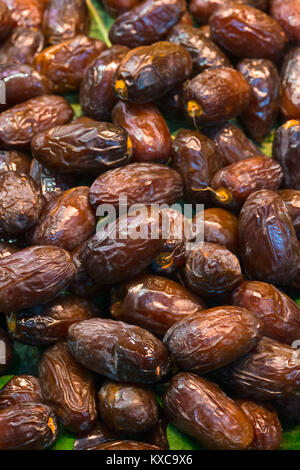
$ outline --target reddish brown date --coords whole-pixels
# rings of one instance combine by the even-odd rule
[[[117,102],[112,86],[113,77],[121,61],[129,50],[128,47],[116,45],[102,52],[86,69],[81,82],[80,93],[80,102],[84,115],[100,121],[111,121],[111,112],[114,106]]]
[[[91,429],[96,421],[97,414],[95,398],[95,392],[93,380],[91,374],[83,367],[77,363],[69,351],[66,343],[58,343],[44,352],[39,366],[39,376],[43,397],[46,403],[53,408],[63,425],[69,430],[73,432],[82,432]]]
[[[0,411],[0,450],[41,450],[49,448],[56,440],[58,436],[58,428],[55,415],[50,407],[46,405],[37,403],[22,403],[7,408]]]
[[[215,243],[222,245],[234,254],[238,254],[238,219],[228,211],[220,208],[210,208],[205,210],[203,214],[204,220],[204,242]],[[197,220],[197,215],[192,219],[195,223]]]
[[[298,269],[297,263],[298,259],[298,243],[295,231],[290,217],[283,201],[279,195],[271,191],[266,190],[262,190],[254,193],[249,196],[240,213],[239,232],[240,253],[243,266],[248,278],[281,285],[286,285],[294,279]]]
[[[36,55],[42,51],[44,44],[44,37],[40,31],[33,30],[22,27],[19,27],[14,29],[10,36],[1,44],[0,51],[0,64],[32,64]]]
[[[154,45],[141,47],[131,50],[123,59],[114,77],[113,86],[117,97],[123,100],[142,104],[155,100],[182,83],[189,77],[192,70],[192,60],[187,50],[181,46],[170,42],[165,41],[152,44]]]
[[[139,162],[159,162],[163,163],[167,162],[170,157],[171,151],[171,135],[166,122],[164,118],[156,106],[152,103],[141,105],[119,101],[114,108],[112,114],[112,118],[114,123],[119,125],[127,131],[132,143],[133,151],[133,160]]]
[[[208,23],[210,16],[221,6],[227,7],[231,5],[233,0],[191,0],[189,7],[190,11],[196,19],[199,24],[204,24]],[[263,10],[267,10],[269,2],[269,0],[234,0],[234,4],[235,3],[247,4],[255,8]]]
[[[47,0],[2,0],[8,7],[11,12],[13,21],[15,22],[17,26],[22,26],[28,28],[37,29],[41,28],[44,10]]]
[[[180,369],[196,373],[200,375],[210,372],[233,361],[251,351],[261,337],[261,327],[259,321],[253,313],[245,308],[230,306],[216,307],[200,311],[176,323],[169,329],[164,338],[164,342],[167,346],[175,361]]]
[[[73,38],[69,39],[47,48],[36,56],[34,62],[34,67],[41,73],[49,78],[54,83],[54,90],[58,93],[63,93],[78,90],[85,70],[92,61],[107,47],[103,41],[95,39],[82,35],[78,35]]]
[[[31,158],[26,154],[18,151],[12,150],[10,151],[0,150],[0,174],[9,171],[13,171],[23,173],[29,173],[30,169],[31,162]]]
[[[92,450],[115,451],[122,451],[126,450],[133,451],[131,450],[146,451],[144,450],[152,451],[163,450],[159,447],[151,444],[138,441],[134,441],[124,440],[120,441],[116,440],[118,441],[104,443],[86,450]]]
[[[286,45],[287,41],[286,35],[278,22],[265,13],[249,6],[243,5],[230,4],[219,8],[211,15],[209,23],[211,28],[211,35],[214,42],[231,54],[239,58],[263,58],[277,61]]]
[[[273,158],[279,162],[283,169],[283,187],[289,189],[300,190],[300,167],[299,163],[300,159],[300,121],[290,120],[277,129],[273,143]]]
[[[163,40],[169,31],[180,19],[186,9],[186,4],[184,0],[157,0],[154,2],[151,0],[145,0],[132,8],[132,9],[118,17],[109,31],[109,38],[113,44],[120,44],[132,48],[140,46],[147,45]]]
[[[132,281],[119,286],[114,289],[112,293],[112,298],[111,313],[114,319],[123,321],[137,325],[150,331],[161,338],[173,324],[185,318],[186,316],[195,314],[206,307],[204,302],[194,294],[180,284],[160,276],[148,275],[142,275]]]
[[[300,46],[292,49],[286,54],[281,70],[281,78],[282,88],[280,104],[280,111],[284,119],[285,120],[296,119],[300,119],[300,100],[299,102],[300,86],[299,72],[300,66]]]
[[[7,407],[23,403],[41,403],[43,400],[39,381],[36,377],[29,375],[14,375],[1,390],[0,393],[0,410],[7,408]]]
[[[0,311],[6,313],[17,311],[35,306],[40,303],[44,303],[51,300],[63,289],[70,283],[75,274],[75,268],[72,262],[71,256],[65,251],[57,247],[47,246],[37,246],[25,248],[16,253],[6,257],[0,261],[1,278],[0,279]]]
[[[201,444],[210,449],[219,450],[236,450],[247,449],[253,440],[253,430],[251,422],[244,413],[216,384],[196,375],[189,373],[180,373],[173,378],[170,385],[165,394],[163,400],[163,406],[164,412],[169,420],[179,429],[186,434],[194,438]]]
[[[92,119],[85,117],[81,117],[66,125],[59,125],[41,132],[33,138],[31,147],[33,156],[41,163],[52,170],[61,173],[99,173],[109,169],[126,164],[131,160],[132,148],[131,142],[126,131],[119,126],[106,122],[98,122]]]
[[[108,378],[122,382],[128,382],[149,384],[159,382],[169,373],[171,364],[167,349],[160,340],[159,340],[149,332],[137,326],[130,325],[122,322],[106,319],[90,319],[71,326],[68,333],[68,344],[71,352],[75,359],[86,367],[95,372]]]
[[[2,355],[1,359],[0,370],[0,374],[3,375],[6,370],[11,363],[13,359],[13,346],[11,341],[7,333],[4,329],[0,328],[0,339],[3,350],[4,348],[5,354]]]
[[[6,4],[2,1],[1,0],[0,7],[0,40],[3,40],[11,31],[15,25],[15,23],[12,17],[11,13]]]
[[[65,40],[70,39],[79,34],[88,34],[90,25],[90,19],[88,9],[85,0],[48,0],[45,9],[43,17],[43,23],[42,25],[44,34],[48,44],[53,44],[61,42]]]
[[[63,174],[57,173],[45,167],[35,159],[32,159],[30,167],[30,175],[40,188],[44,197],[47,202],[66,191],[72,188],[76,185],[76,175],[69,174],[65,175]],[[0,159],[1,157],[1,151],[0,153]]]
[[[299,44],[300,42],[300,6],[298,0],[272,0],[270,7],[270,12],[273,18],[275,18],[284,30],[288,38],[292,43]]]
[[[111,381],[106,381],[102,386],[98,394],[99,405],[98,406],[101,418],[113,431],[117,432],[130,434],[143,433],[148,431],[158,423],[159,413],[158,404],[155,397],[155,393],[152,390],[141,385],[133,384],[119,383]]]
[[[280,197],[284,200],[285,204],[285,205],[292,220],[298,239],[300,239],[300,191],[298,190],[286,189],[279,191],[279,193]]]
[[[103,4],[106,10],[111,17],[115,18],[127,12],[140,3],[140,0],[103,0]]]

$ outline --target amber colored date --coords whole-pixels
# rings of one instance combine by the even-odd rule
[[[48,202],[52,199],[75,186],[77,178],[76,175],[70,174],[65,175],[60,173],[58,173],[45,167],[39,162],[35,159],[31,160],[30,170],[29,174],[38,185],[39,186],[46,201]],[[0,159],[1,157],[1,151],[0,153]]]
[[[41,52],[44,46],[44,37],[40,31],[33,30],[22,27],[16,27],[5,41],[0,45],[0,64],[32,64],[36,55]]]
[[[283,169],[283,187],[289,189],[300,190],[300,168],[299,164],[300,152],[300,121],[294,120],[290,120],[277,129],[273,143],[273,158],[279,162]]]
[[[0,150],[0,174],[9,171],[13,171],[23,173],[29,173],[30,169],[31,162],[31,158],[27,154],[14,150],[8,151]]]
[[[5,356],[4,353],[1,358],[2,360],[0,366],[0,372],[1,376],[6,370],[11,363],[13,359],[13,346],[11,341],[8,335],[6,330],[0,328],[0,340],[3,348],[4,345]]]
[[[43,401],[40,385],[38,378],[30,375],[16,375],[11,378],[1,390],[0,393],[0,410],[4,409],[10,406],[19,404],[24,403],[42,403]]]
[[[300,191],[298,190],[289,189],[279,190],[279,195],[284,201],[289,214],[292,220],[298,239],[300,239]]]

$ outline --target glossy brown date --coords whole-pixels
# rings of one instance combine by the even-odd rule
[[[124,57],[114,77],[113,86],[117,97],[123,100],[142,104],[155,100],[182,83],[189,77],[192,70],[192,60],[189,53],[182,46],[165,41],[152,44],[154,45],[140,47],[132,50]]]
[[[212,371],[233,361],[251,351],[261,337],[262,332],[260,324],[254,313],[245,308],[230,306],[216,307],[200,311],[174,324],[167,332],[164,338],[164,341],[176,363],[180,369],[202,375]]]
[[[69,287],[70,291],[75,295],[86,298],[90,298],[91,296],[98,295],[101,291],[101,286],[96,284],[96,283],[86,272],[81,262],[80,257],[80,252],[83,244],[73,251],[72,255],[74,264],[76,269],[76,274],[74,278]]]
[[[215,243],[222,245],[234,254],[238,254],[238,219],[232,214],[230,212],[220,208],[211,208],[204,210],[203,216],[204,218],[204,242]],[[197,215],[192,219],[195,224],[197,220]]]
[[[299,164],[300,158],[300,147],[299,143],[300,135],[300,121],[294,120],[290,120],[277,129],[273,143],[273,158],[279,162],[283,169],[283,187],[289,189],[300,190],[300,168]]]
[[[23,173],[29,173],[30,169],[31,162],[31,158],[26,154],[18,151],[12,150],[10,151],[0,150],[0,174],[9,171],[13,171]]]
[[[103,4],[106,10],[111,17],[115,18],[127,12],[140,3],[140,0],[103,0]]]
[[[44,44],[44,37],[40,31],[33,30],[22,27],[16,27],[5,41],[0,45],[0,64],[32,64],[36,55],[42,51]]]
[[[292,43],[296,44],[300,44],[300,8],[299,3],[295,0],[272,0],[270,7],[270,13],[273,18],[277,20],[284,30],[288,38]]]
[[[44,35],[48,44],[55,44],[74,37],[75,35],[84,34],[88,35],[90,24],[90,19],[88,9],[85,0],[48,0],[44,11],[42,27]]]
[[[0,40],[3,40],[11,31],[15,25],[15,23],[12,17],[12,15],[6,4],[2,1],[0,3]]]
[[[210,24],[212,40],[217,43],[220,47],[236,57],[241,58],[262,58],[269,59],[274,61],[278,60],[287,43],[287,39],[284,31],[276,20],[265,13],[254,8],[244,5],[238,5],[233,3],[227,6],[221,6],[211,15],[209,23]]]
[[[41,450],[49,448],[56,440],[58,436],[58,428],[55,415],[50,407],[44,404],[36,403],[22,403],[7,408],[0,411],[0,450]]]
[[[20,26],[32,29],[39,29],[41,28],[44,10],[47,0],[2,0],[8,7],[11,12],[13,21],[15,22],[17,26]]]
[[[112,87],[112,82],[114,74],[123,58],[129,50],[128,47],[116,45],[102,52],[86,69],[81,82],[80,93],[80,102],[83,112],[83,114],[99,121],[111,121],[111,112],[117,100]]]
[[[300,191],[298,190],[286,189],[278,191],[280,192],[278,193],[285,203],[285,205],[292,220],[298,239],[300,239]]]
[[[11,406],[23,403],[42,403],[43,401],[39,380],[35,377],[30,375],[16,375],[11,378],[1,390],[0,393],[0,410],[7,408]]]
[[[13,346],[11,341],[8,335],[6,330],[0,328],[0,339],[2,347],[3,348],[4,347],[5,354],[3,354],[1,358],[2,360],[0,366],[0,374],[2,375],[6,371],[8,367],[11,363],[13,359]]]
[[[109,169],[126,164],[130,161],[132,152],[132,146],[126,131],[119,126],[106,122],[98,122],[92,119],[85,117],[81,117],[66,125],[60,125],[52,127],[40,133],[33,138],[31,147],[33,156],[41,163],[53,171],[60,173],[89,173],[93,174],[102,172]]]
[[[58,173],[45,167],[36,159],[32,159],[29,173],[32,178],[37,184],[40,188],[45,199],[48,203],[52,199],[75,186],[77,178],[76,175],[68,174],[66,175]],[[1,151],[0,153],[0,159],[1,157]]]
[[[1,260],[0,265],[1,274],[0,281],[0,311],[6,313],[17,311],[35,306],[40,303],[44,303],[51,300],[63,289],[69,284],[75,275],[75,268],[72,262],[71,256],[65,251],[57,247],[47,246],[36,246],[26,248]]]
[[[109,32],[109,38],[112,44],[120,44],[132,48],[140,46],[147,45],[157,42],[165,38],[170,29],[179,21],[186,9],[186,4],[184,0],[157,0],[154,2],[151,0],[144,0],[128,11],[119,16],[112,26]]]
[[[290,217],[283,201],[279,195],[269,190],[260,190],[250,195],[244,205],[240,214],[239,227],[239,235],[240,253],[242,264],[248,278],[280,285],[286,285],[293,280],[297,272],[298,250],[298,243],[295,231]]]
[[[159,414],[159,410],[154,391],[141,385],[133,384],[119,383],[111,381],[106,381],[102,386],[98,394],[99,405],[98,406],[101,417],[108,427],[110,427],[113,431],[123,433],[143,433],[148,431],[158,423]]]
[[[92,61],[107,47],[103,41],[95,39],[82,35],[77,35],[75,37],[51,46],[45,49],[35,57],[34,66],[38,71],[49,78],[53,83],[55,92],[60,93],[64,93],[78,90],[85,70]]]
[[[284,119],[285,120],[300,119],[300,104],[299,100],[300,86],[299,72],[300,68],[300,47],[295,47],[288,52],[285,57],[283,63],[281,70],[281,78],[282,88],[280,104],[280,111]]]
[[[152,451],[163,450],[159,447],[151,444],[138,441],[134,441],[124,440],[123,441],[117,440],[118,441],[104,443],[94,447],[86,450],[92,450],[115,451],[120,451],[128,450],[133,451],[131,450],[146,451],[144,450]]]
[[[46,403],[53,408],[59,419],[66,428],[72,432],[86,431],[92,428],[96,420],[97,415],[94,384],[91,374],[83,367],[77,363],[71,354],[66,343],[58,343],[44,351],[39,366],[39,376],[43,397]]]
[[[198,124],[207,126],[220,124],[229,120],[241,114],[248,106],[251,95],[251,90],[249,84],[241,73],[233,68],[225,67],[211,68],[206,70],[184,84],[183,91],[183,111],[189,119]]]
[[[170,385],[165,394],[163,400],[163,410],[167,417],[179,430],[192,437],[207,448],[217,450],[239,450],[248,448],[253,439],[253,430],[251,422],[240,408],[214,383],[206,379],[190,373],[180,373],[173,378]]]
[[[68,329],[72,324],[91,318],[101,316],[101,312],[92,302],[73,295],[60,295],[51,302],[17,313],[10,313],[7,317],[8,332],[13,339],[26,344],[37,345],[49,345],[56,342],[66,340]]]
[[[116,441],[121,437],[115,433],[110,429],[102,422],[98,421],[95,425],[90,431],[83,433],[79,433],[76,438],[74,445],[73,450],[77,451],[84,450],[91,450],[95,447],[102,444],[113,441]]]
[[[199,24],[206,24],[209,20],[214,11],[221,6],[227,7],[233,3],[232,0],[191,0],[189,5],[189,9]],[[253,7],[263,10],[267,10],[268,6],[269,0],[234,0],[234,3],[248,4]]]
[[[173,324],[185,318],[186,316],[195,314],[206,307],[204,302],[194,294],[180,284],[171,280],[159,276],[149,275],[145,274],[140,276],[132,281],[116,287],[112,292],[112,297],[111,314],[115,320],[119,320],[134,324],[146,329],[161,338]]]
[[[112,112],[112,119],[114,123],[119,125],[126,130],[131,140],[133,149],[133,160],[139,162],[158,162],[163,163],[167,162],[170,157],[171,151],[171,135],[166,122],[164,118],[156,106],[152,103],[146,104],[136,104],[119,101],[114,108]]]
[[[162,379],[169,373],[171,363],[167,349],[164,344],[149,332],[137,326],[130,325],[123,322],[106,319],[90,319],[71,326],[68,332],[68,345],[71,352],[75,359],[89,369],[105,377],[122,382],[128,382],[148,384],[158,382]]]
[[[245,127],[255,141],[262,141],[264,137],[268,134],[274,125],[279,108],[280,100],[280,80],[279,75],[275,66],[271,61],[264,59],[245,59],[238,64],[237,68],[244,76],[248,82],[251,88],[251,96],[249,106],[241,115],[241,119]]]

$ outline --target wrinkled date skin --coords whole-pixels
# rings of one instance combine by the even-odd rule
[[[12,64],[6,64],[4,65],[0,65],[0,80],[5,82],[6,100],[6,104],[0,104],[0,109],[1,111],[14,105],[28,100],[35,97],[48,94],[52,92],[52,85],[48,78],[42,75],[38,72],[28,65]]]
[[[95,180],[90,189],[90,203],[95,209],[102,204],[111,204],[118,208],[119,202],[119,197],[127,197],[128,205],[137,204],[171,204],[177,201],[183,195],[183,184],[182,179],[179,173],[173,169],[165,165],[154,163],[132,163],[132,164],[107,172],[101,175]]]
[[[246,308],[254,312],[261,322],[264,335],[275,339],[284,343],[289,344],[300,337],[300,307],[289,297],[281,292],[271,284],[253,281],[243,281],[233,293],[233,304]]]
[[[151,445],[151,444],[138,441],[134,441],[124,440],[119,441],[117,440],[118,441],[104,443],[86,450],[96,450],[111,451],[138,450],[140,451],[149,450],[153,451],[162,450],[161,448],[155,445]]]
[[[11,13],[5,3],[1,1],[0,6],[0,40],[3,40],[11,31],[15,25],[15,23],[12,17]]]
[[[44,50],[35,57],[34,66],[38,71],[49,78],[53,82],[55,92],[60,93],[64,93],[78,90],[86,68],[101,52],[107,48],[103,41],[95,39],[82,35],[78,35],[73,38],[64,41],[49,47]]]
[[[132,152],[132,146],[126,131],[119,126],[106,122],[98,122],[92,119],[85,117],[81,117],[66,125],[52,127],[44,132],[40,132],[32,141],[32,154],[37,160],[48,168],[59,173],[89,173],[94,174],[119,166],[129,163]]]
[[[0,410],[7,408],[7,407],[23,403],[42,403],[43,401],[39,380],[35,377],[30,375],[15,375],[9,380],[5,386],[1,389],[0,394]]]
[[[237,257],[223,246],[215,243],[204,242],[203,244],[189,251],[184,269],[184,277],[187,287],[198,295],[205,297],[212,297],[221,296],[233,290],[243,279],[240,263]]]
[[[217,191],[225,188],[228,192],[228,198],[223,202],[219,200],[215,202],[224,205],[231,209],[240,209],[249,195],[256,191],[264,189],[275,191],[279,189],[283,176],[283,172],[280,164],[271,158],[263,156],[255,156],[241,161],[225,167],[218,171],[214,176],[211,182],[212,188]]]
[[[2,0],[8,7],[11,12],[13,21],[19,26],[25,27],[31,29],[40,29],[42,25],[42,22],[44,10],[47,0]]]
[[[254,140],[258,141],[262,141],[265,136],[270,132],[275,122],[279,108],[280,100],[280,77],[274,64],[268,60],[262,59],[245,59],[238,64],[237,68],[244,76],[248,82],[251,88],[251,96],[248,108],[242,113],[241,118],[244,125]]]
[[[298,258],[298,243],[295,231],[290,217],[283,201],[278,194],[267,190],[262,190],[254,193],[249,196],[241,211],[239,223],[239,235],[240,253],[243,266],[248,278],[281,285],[286,285],[293,280],[296,275],[298,268],[297,264]]]
[[[298,1],[294,0],[272,0],[270,7],[270,12],[273,18],[277,20],[284,30],[288,38],[292,43],[299,44],[300,42],[300,6]]]
[[[155,43],[152,45],[139,47],[130,51],[123,59],[115,75],[113,82],[113,86],[117,97],[123,100],[143,104],[155,100],[182,83],[190,76],[192,69],[192,60],[190,55],[186,49],[179,45],[165,41]]]
[[[277,129],[273,143],[273,158],[279,162],[283,169],[284,176],[283,181],[283,187],[289,189],[300,190],[300,121],[290,120]]]
[[[46,201],[48,202],[52,199],[75,186],[77,178],[76,175],[69,174],[65,175],[63,174],[57,173],[45,167],[39,162],[35,159],[31,160],[30,170],[29,174],[38,185],[39,186]],[[1,158],[1,151],[0,153],[0,160]]]
[[[159,276],[149,275],[142,275],[132,281],[119,286],[114,289],[112,293],[112,297],[111,314],[115,320],[123,321],[137,325],[150,331],[158,337],[162,337],[173,324],[183,319],[187,316],[195,314],[206,307],[204,302],[194,294],[180,284],[171,280]]]
[[[0,311],[6,313],[17,311],[50,301],[63,289],[69,284],[75,275],[75,267],[72,262],[71,255],[64,250],[57,247],[47,246],[35,246],[23,249],[16,253],[6,257],[0,261]]]
[[[222,307],[216,307],[200,311],[175,324],[169,329],[164,338],[164,342],[167,346],[175,361],[180,369],[196,373],[200,375],[210,372],[233,361],[249,352],[257,343],[261,336],[261,327],[259,321],[251,311],[244,308],[231,306],[226,306]]]
[[[75,359],[89,369],[111,379],[122,382],[128,382],[148,384],[160,382],[169,372],[171,364],[167,349],[160,340],[147,331],[137,326],[127,324],[123,322],[106,319],[90,319],[71,326],[68,333],[68,345],[71,352]]]
[[[139,46],[148,45],[162,40],[173,26],[179,21],[186,9],[186,4],[184,0],[157,0],[154,2],[151,0],[146,0],[134,6],[131,10],[119,16],[112,26],[109,33],[109,38],[112,44],[119,44],[124,45],[130,48],[134,48]]]
[[[191,0],[189,7],[190,11],[196,19],[199,24],[207,24],[210,18],[214,11],[221,6],[228,7],[232,2],[232,0]],[[269,2],[269,0],[234,0],[234,3],[247,4],[255,8],[263,10],[267,10]]]
[[[72,251],[91,236],[95,229],[96,223],[94,212],[90,206],[88,197],[90,187],[78,186],[67,191],[49,202],[44,209],[38,222],[27,234],[27,238],[32,245],[52,245]],[[0,189],[1,187],[1,178],[0,180]]]
[[[123,433],[143,433],[148,431],[158,423],[159,413],[158,404],[155,397],[155,393],[152,390],[141,385],[133,384],[119,383],[111,381],[106,381],[102,386],[98,394],[99,405],[98,406],[101,418],[113,431]]]
[[[95,295],[99,295],[101,291],[101,286],[97,285],[95,281],[87,274],[81,262],[80,257],[80,252],[83,244],[73,251],[72,255],[74,264],[76,268],[76,273],[75,277],[69,287],[70,291],[75,295],[82,297],[89,298]]]
[[[285,189],[280,191],[279,192],[280,197],[284,200],[285,204],[285,205],[292,220],[296,233],[299,241],[300,239],[300,191],[294,190]]]
[[[41,450],[49,448],[56,440],[58,436],[58,427],[55,416],[51,408],[45,404],[35,403],[22,403],[7,408],[0,411],[0,450]]]
[[[213,67],[231,66],[230,62],[223,52],[209,39],[204,36],[199,29],[192,26],[179,24],[173,27],[167,38],[168,41],[181,45],[187,49],[191,56],[193,63],[193,75],[200,73],[206,69]]]
[[[249,84],[240,72],[232,68],[226,67],[208,69],[201,73],[191,80],[186,82],[183,89],[183,110],[189,119],[200,125],[210,126],[219,124],[227,121],[242,113],[248,106],[251,95],[251,90]]]
[[[43,208],[44,202],[41,191],[37,185],[29,175],[24,173],[20,173],[13,171],[8,171],[0,175],[0,225],[7,233],[16,235],[22,233],[23,233],[35,224],[38,220]]]
[[[71,121],[74,113],[71,107],[63,97],[51,95],[46,95],[33,98],[23,103],[14,106],[0,114],[0,146],[7,148],[24,148],[29,149],[31,141],[35,134],[45,131],[56,125],[61,125]]]
[[[182,176],[184,183],[184,197],[188,202],[197,203],[206,203],[210,201],[210,194],[205,189],[209,186],[214,175],[222,166],[222,161],[213,142],[207,137],[196,130],[180,130],[177,135],[173,143],[172,154],[172,165]]]
[[[13,171],[23,173],[29,173],[30,169],[31,162],[31,158],[26,154],[18,151],[12,150],[10,151],[0,150],[0,174],[9,171]]]
[[[4,344],[5,346],[5,357],[2,357],[2,360],[0,366],[0,374],[2,375],[6,370],[11,363],[13,359],[13,346],[11,341],[7,333],[4,329],[0,328],[0,339],[3,347]]]
[[[12,338],[22,343],[34,345],[50,345],[55,342],[62,341],[66,339],[69,326],[75,323],[94,317],[101,317],[101,312],[92,302],[73,295],[60,295],[50,303],[20,312],[19,314],[13,313],[7,315],[7,324],[9,333]]]
[[[171,135],[166,122],[164,118],[156,106],[152,103],[141,105],[119,101],[114,108],[112,114],[113,122],[121,126],[127,131],[132,143],[133,151],[133,160],[139,162],[159,162],[164,163],[168,161],[171,153]]]
[[[113,18],[115,18],[127,12],[140,3],[140,0],[103,0],[103,4],[105,8],[109,15]]]
[[[57,343],[44,352],[39,365],[39,376],[43,397],[46,403],[53,408],[63,425],[72,432],[81,432],[90,430],[96,422],[97,415],[94,384],[91,374],[83,367],[77,363],[71,354],[66,343]]]
[[[216,384],[194,374],[188,373],[180,373],[173,378],[170,385],[165,394],[163,400],[163,410],[167,417],[178,429],[192,437],[207,448],[217,450],[236,450],[247,449],[253,440],[253,429],[250,421],[244,413]]]
[[[287,39],[285,34],[279,23],[267,14],[263,12],[248,6],[231,4],[231,5],[218,8],[211,16],[209,22],[211,30],[211,35],[214,42],[231,54],[239,58],[264,58],[274,61],[278,60],[287,43]]]
[[[232,214],[230,212],[220,208],[210,208],[205,210],[203,214],[204,220],[204,242],[215,243],[222,245],[234,254],[238,254],[238,219]],[[192,221],[197,221],[197,214]]]
[[[294,348],[270,338],[263,337],[259,342],[255,349],[242,358],[229,365],[222,368],[215,372],[218,381],[233,393],[239,397],[244,397],[256,400],[272,400],[283,397],[298,392],[300,388],[300,367],[298,358]]]
[[[84,34],[88,35],[90,23],[88,8],[84,0],[48,0],[44,13],[42,26],[44,35],[48,44],[55,44],[74,37],[75,35]]]
[[[298,98],[300,91],[300,81],[299,77],[300,63],[300,47],[296,47],[288,52],[285,56],[281,71],[281,80],[282,88],[280,104],[280,111],[285,121],[292,119],[300,119],[300,103]]]
[[[282,428],[277,414],[273,406],[268,403],[263,403],[244,400],[237,400],[236,403],[243,411],[249,419],[253,425],[254,437],[250,447],[251,450],[276,450],[280,448],[282,441]]]
[[[40,31],[32,30],[23,27],[19,27],[14,29],[10,36],[1,44],[0,51],[0,64],[32,64],[36,55],[42,51],[44,44],[44,37]]]
[[[113,77],[122,59],[129,51],[128,47],[116,45],[102,52],[86,69],[81,82],[80,93],[80,102],[84,115],[100,121],[111,121],[111,112],[117,100],[112,87],[112,83]]]

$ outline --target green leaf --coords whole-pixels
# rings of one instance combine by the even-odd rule
[[[1,377],[0,378],[0,389],[2,389],[6,384],[13,376],[14,375],[6,375]]]
[[[171,424],[168,424],[167,429],[167,438],[169,442],[170,448],[170,450],[202,450],[201,446],[193,439],[185,435],[175,427]]]
[[[281,450],[299,450],[300,448],[300,424],[299,426],[290,427],[290,428],[285,430],[283,433],[283,440],[281,448]]]
[[[59,450],[73,450],[75,441],[76,440],[76,436],[63,427],[65,426],[59,425],[59,435],[57,440],[50,450],[54,450],[58,451]]]

